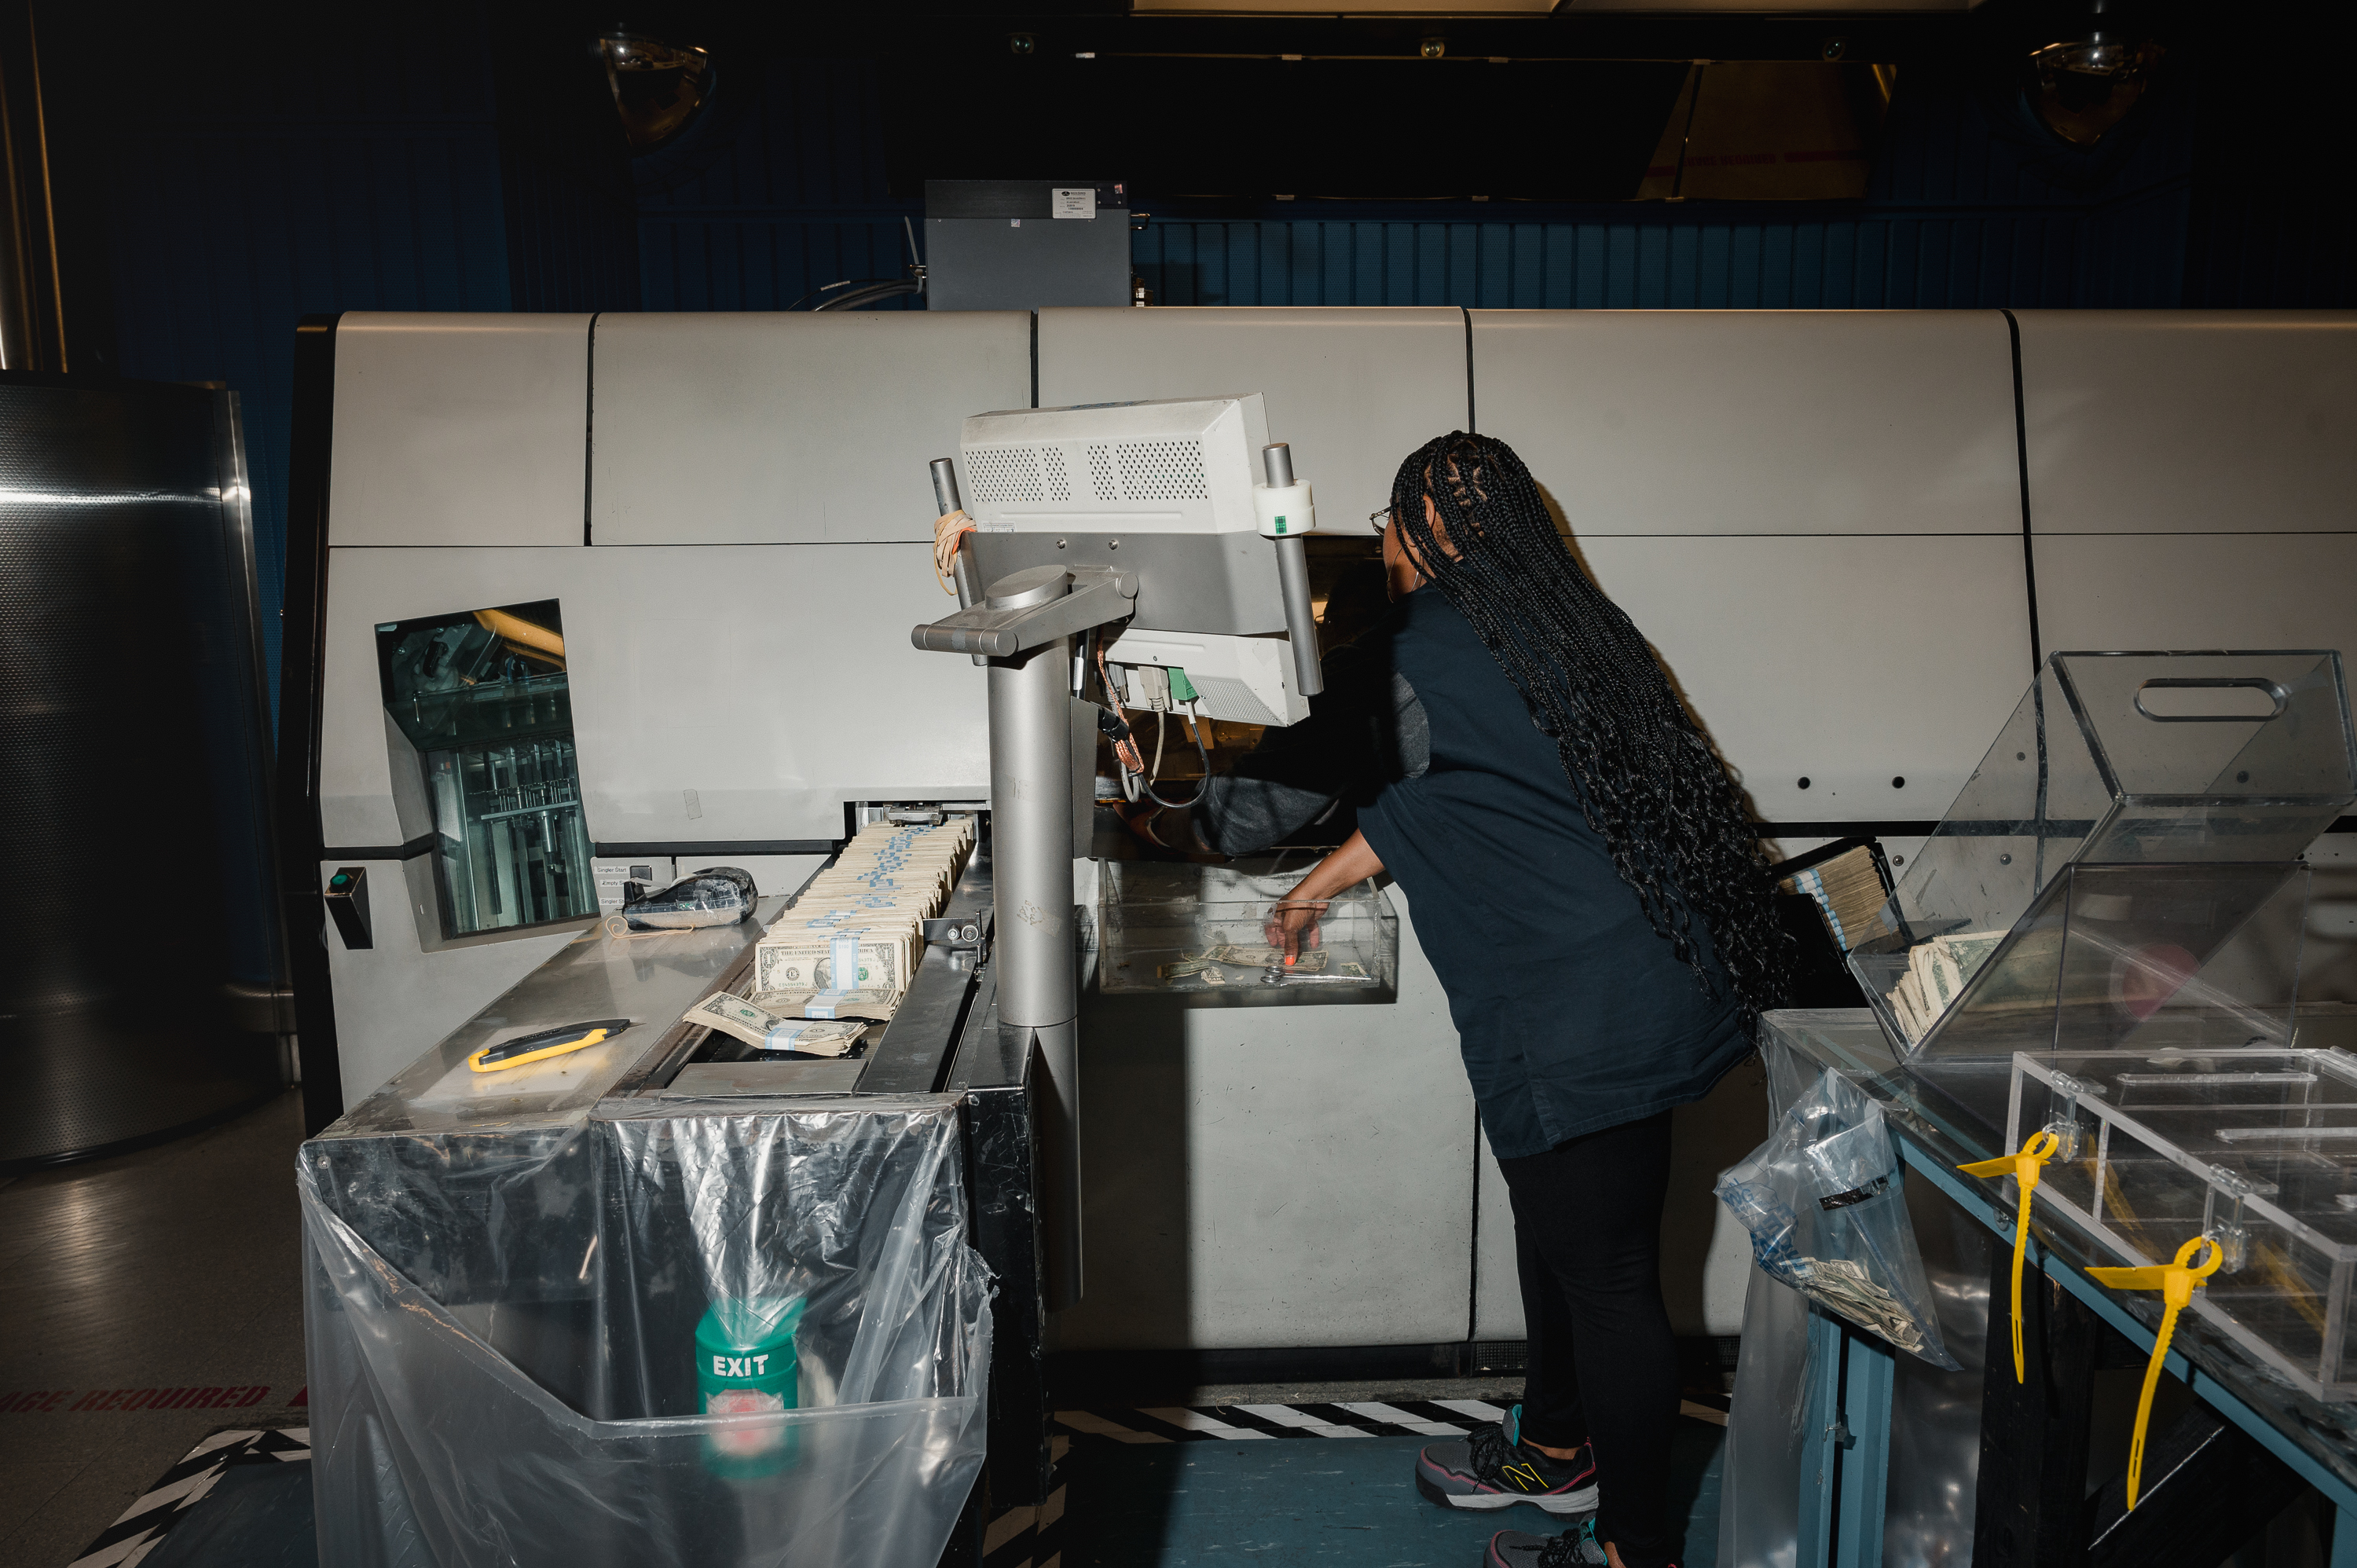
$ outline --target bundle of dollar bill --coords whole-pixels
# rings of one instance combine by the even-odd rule
[[[823,1056],[842,1056],[855,1044],[868,1026],[858,1021],[816,1021],[780,1016],[742,997],[722,992],[701,1000],[683,1014],[681,1021],[717,1030],[763,1050],[791,1050]]]
[[[908,984],[922,949],[921,922],[939,913],[974,844],[974,818],[956,815],[935,826],[872,824],[853,837],[833,865],[813,879],[788,911],[776,920],[758,943],[752,987],[755,992],[802,993],[832,990],[883,993],[895,1001]]]
[[[792,990],[751,992],[747,1001],[780,1017],[823,1020],[858,1020],[872,1023],[888,1023],[898,1006],[899,995],[879,988],[840,991]]]
[[[1889,897],[1869,848],[1861,844],[1819,865],[1785,878],[1781,886],[1785,891],[1807,895],[1815,901],[1829,931],[1845,952],[1889,930],[1884,913]]]
[[[1894,1347],[1915,1354],[1923,1351],[1925,1341],[1922,1327],[1906,1307],[1873,1278],[1864,1264],[1849,1260],[1824,1260],[1798,1255],[1783,1276],[1795,1287],[1830,1311],[1889,1340]]]
[[[782,919],[756,947],[752,991],[884,990],[897,997],[908,985],[921,940],[914,926],[902,924],[788,930]]]
[[[867,896],[914,899],[924,906],[920,918],[936,913],[963,865],[973,843],[973,818],[954,817],[935,827],[871,824],[848,842],[834,864],[814,879],[797,905],[842,897]]]
[[[2002,930],[1986,930],[1932,937],[1909,950],[1909,968],[1887,996],[1910,1045],[1920,1043],[1963,993],[1966,983],[2007,934]]]

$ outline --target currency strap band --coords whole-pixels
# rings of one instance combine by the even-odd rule
[[[2221,1266],[2223,1255],[2221,1244],[2203,1235],[2183,1243],[2170,1264],[2156,1266],[2089,1268],[2085,1273],[2098,1283],[2111,1288],[2126,1290],[2158,1290],[2163,1294],[2164,1310],[2148,1362],[2136,1414],[2126,1481],[2126,1505],[2131,1512],[2138,1501],[2143,1452],[2155,1392],[2179,1311],[2190,1304],[2193,1291]],[[2206,1262],[2192,1266],[2193,1256],[2204,1246],[2210,1249]]]
[[[2018,1383],[2026,1382],[2022,1305],[2022,1282],[2033,1192],[2038,1186],[2044,1164],[2052,1157],[2061,1144],[2058,1135],[2049,1129],[2034,1133],[2017,1154],[1958,1165],[1961,1172],[1979,1177],[1996,1178],[2011,1176],[2018,1186],[2018,1214],[2011,1272],[2011,1346]]]

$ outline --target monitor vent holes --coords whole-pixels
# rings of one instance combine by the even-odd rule
[[[1207,499],[1208,493],[1201,445],[1198,440],[1163,440],[1119,443],[1115,448],[1124,499],[1138,500],[1188,500]]]
[[[969,476],[977,505],[1040,501],[1042,498],[1040,468],[1038,449],[1026,447],[985,448],[974,453],[969,459]]]

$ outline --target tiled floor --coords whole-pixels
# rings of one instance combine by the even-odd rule
[[[69,1562],[206,1433],[222,1426],[302,1425],[304,1366],[294,1160],[302,1133],[298,1096],[294,1090],[238,1119],[154,1149],[20,1177],[0,1188],[0,1564],[56,1568]]]

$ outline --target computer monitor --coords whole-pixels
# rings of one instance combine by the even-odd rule
[[[1136,613],[1106,653],[1115,666],[1183,668],[1200,700],[1195,711],[1206,717],[1273,725],[1291,725],[1308,714],[1296,672],[1273,543],[1259,532],[1253,495],[1268,435],[1262,397],[1254,394],[999,412],[973,415],[963,423],[960,465],[965,510],[977,521],[972,545],[981,584],[1034,565],[1110,565],[1137,574]]]

